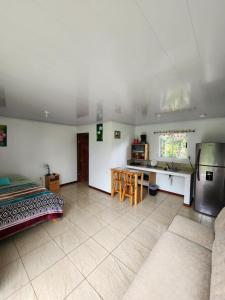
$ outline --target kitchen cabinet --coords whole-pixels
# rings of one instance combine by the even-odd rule
[[[159,187],[159,189],[174,193],[182,195],[184,195],[185,181],[184,177],[179,177],[175,175],[165,174],[160,174],[158,173],[156,177],[156,183]]]

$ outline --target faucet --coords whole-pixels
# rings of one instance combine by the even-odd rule
[[[172,170],[174,170],[175,169],[174,164],[173,160],[171,163],[171,167],[168,162],[166,163],[167,167],[167,169]]]

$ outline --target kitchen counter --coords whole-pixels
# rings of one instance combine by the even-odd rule
[[[186,171],[180,170],[175,171],[169,170],[164,170],[163,168],[155,167],[149,167],[139,166],[127,165],[126,167],[130,169],[138,170],[144,172],[153,172],[159,174],[167,175],[170,176],[169,179],[172,176],[176,178],[183,178],[183,192],[181,193],[184,197],[184,204],[187,205],[191,205],[192,194],[191,191],[191,186],[192,176],[193,172]],[[157,183],[162,191],[163,189],[162,187],[161,189],[160,179]],[[165,190],[170,191],[170,190],[166,188]],[[176,193],[177,192],[173,190],[173,192],[175,192]]]

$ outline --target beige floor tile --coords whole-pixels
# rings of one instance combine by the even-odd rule
[[[157,206],[161,204],[166,198],[168,195],[167,193],[159,192],[156,196],[148,195],[146,197],[143,202],[147,201],[151,201],[153,203]]]
[[[132,214],[128,213],[123,216],[126,216],[132,220],[133,220],[139,224],[143,222],[146,217],[147,216],[144,216],[140,214]]]
[[[115,212],[114,212],[107,208],[108,209],[106,209],[102,211],[97,214],[98,217],[103,220],[103,222],[107,223],[108,224],[112,223],[117,219],[121,217],[121,215]]]
[[[65,256],[64,252],[52,241],[49,242],[30,252],[24,256],[22,256],[22,260],[23,262],[29,277],[32,280],[42,272],[51,266],[59,260],[64,256]]]
[[[169,210],[167,215],[162,213],[162,209],[159,211],[154,211],[150,216],[150,217],[153,221],[163,224],[161,225],[169,226],[174,218],[175,216],[175,214],[169,214]]]
[[[32,272],[40,272],[48,266],[50,266],[33,280],[35,289],[38,293],[39,299],[64,299],[68,294],[68,299],[100,299],[95,289],[106,299],[121,299],[124,292],[129,284],[131,271],[137,272],[144,260],[161,235],[165,231],[175,215],[180,214],[209,226],[213,226],[213,220],[194,211],[192,207],[182,207],[182,198],[159,192],[156,197],[146,196],[143,202],[136,207],[130,207],[128,201],[121,203],[116,196],[113,200],[110,196],[89,188],[84,184],[74,184],[60,189],[60,194],[65,196],[65,214],[68,218],[42,224],[16,235],[12,239],[15,243],[8,239],[0,243],[0,300],[9,296],[11,300],[35,299],[32,288],[28,282],[28,278],[22,263],[18,257],[17,248],[23,257],[25,265],[30,266],[30,273],[33,277]],[[64,253],[74,254],[74,262],[67,257],[58,260],[62,252],[54,244],[53,238]],[[92,280],[91,286],[87,281],[80,282],[84,279],[77,267]],[[106,252],[99,244],[110,252],[114,252],[108,257],[104,256]],[[93,238],[98,244],[91,240],[86,242],[93,233]],[[128,239],[121,231],[129,234]]]
[[[93,237],[97,242],[110,252],[117,247],[126,236],[122,233],[115,229],[110,226],[107,227],[103,229],[95,235]]]
[[[127,213],[129,215],[135,219],[135,220],[140,222],[153,212],[155,210],[156,206],[155,204],[149,201],[147,202],[143,201],[143,203],[136,206],[135,206],[128,208]]]
[[[178,209],[182,206],[183,198],[184,197],[180,197],[175,195],[172,196],[168,195],[170,196],[166,198],[160,205],[160,207],[164,207],[170,209]]]
[[[38,226],[28,229],[18,234],[16,234],[14,239],[15,243],[20,255],[24,255],[29,252],[35,249],[50,240],[50,238],[47,232],[43,229],[41,225],[38,225]]]
[[[66,254],[70,252],[77,247],[82,243],[88,239],[89,237],[87,234],[77,227],[77,226],[74,225],[70,227],[70,229],[65,232],[54,238],[59,247],[63,250]]]
[[[160,205],[160,206],[156,208],[152,214],[150,216],[154,215],[155,214],[159,214],[164,216],[173,217],[176,215],[179,209],[180,208],[174,207],[167,207]]]
[[[104,227],[106,226],[106,222],[105,224],[101,219],[96,216],[91,216],[89,217],[85,217],[79,220],[74,220],[74,223],[78,226],[85,232],[90,236],[94,235],[95,233],[99,231]]]
[[[131,234],[129,237],[135,240],[140,243],[145,247],[151,250],[154,246],[155,244],[158,240],[161,235],[164,231],[162,231],[161,226],[157,226],[159,225],[153,223],[150,227],[150,225],[147,226],[143,224],[139,225]]]
[[[146,227],[151,229],[149,230],[152,230],[156,232],[162,233],[166,231],[168,229],[168,225],[162,224],[162,223],[157,221],[153,219],[151,215],[149,217],[145,219],[142,223],[143,225],[148,226]]]
[[[152,203],[148,205],[144,205],[144,201],[143,204],[141,203],[136,206],[130,207],[128,208],[127,212],[134,215],[136,214],[137,215],[145,217],[149,216],[155,209],[156,208],[155,204]]]
[[[140,222],[136,221],[131,217],[128,216],[130,215],[125,215],[120,218],[115,220],[111,225],[114,228],[118,230],[126,235],[128,234],[136,228],[139,223]]]
[[[202,214],[199,213],[195,211],[191,208],[183,206],[182,206],[180,210],[178,211],[178,215],[181,215],[188,218],[192,220],[200,223],[202,215]]]
[[[32,282],[35,292],[39,300],[59,300],[63,299],[83,280],[83,276],[80,273],[74,266],[66,256],[60,261],[40,275],[39,277],[35,278]]]
[[[76,205],[80,207],[81,209],[85,209],[94,203],[92,202],[94,201],[90,201],[90,199],[85,195],[81,196],[83,197],[77,197],[76,201]]]
[[[122,242],[112,253],[115,256],[121,261],[134,272],[138,272],[138,271],[146,258],[149,254],[150,250],[144,247],[139,243],[134,240],[128,238]]]
[[[0,274],[0,300],[4,299],[8,296],[9,296],[21,288],[28,283],[29,279],[24,268],[22,263],[20,259],[19,259],[15,261],[11,263],[10,263],[1,269]]]
[[[121,215],[125,214],[130,207],[130,205],[128,201],[128,200],[124,202],[120,202],[118,199],[114,199],[114,200],[115,201],[111,202],[111,206],[108,207],[112,210],[110,211],[112,211],[117,213]]]
[[[213,217],[208,216],[204,215],[202,215],[201,220],[201,224],[206,225],[204,226],[208,226],[212,228],[214,227],[215,218]]]
[[[1,268],[11,262],[19,258],[19,255],[17,250],[12,239],[8,239],[0,241],[0,268]]]
[[[134,273],[132,272],[115,258],[111,256],[107,257],[97,268],[94,272],[89,275],[87,279],[90,283],[101,296],[104,299],[111,300],[115,300],[122,299],[123,296],[134,277]]]
[[[49,222],[44,223],[43,225],[44,229],[48,232],[51,237],[54,237],[59,235],[70,229],[71,225],[71,223],[68,219],[64,217],[64,218],[57,219]]]
[[[96,203],[89,205],[87,208],[87,209],[89,213],[95,215],[93,214],[97,214],[102,211],[106,209],[106,208],[105,206],[98,203]]]
[[[82,282],[69,296],[64,299],[66,300],[101,300],[100,296],[97,293],[90,285],[86,280]]]
[[[37,300],[36,296],[35,295],[34,291],[30,283],[28,284],[19,290],[11,296],[8,298],[6,299],[9,300]]]
[[[114,200],[110,197],[112,196],[103,195],[101,196],[95,196],[95,200],[97,204],[98,203],[106,207],[107,208],[111,207],[111,202]]]
[[[91,214],[87,211],[78,207],[75,203],[72,207],[71,205],[71,210],[67,213],[66,218],[73,223],[75,223],[83,220],[84,219],[91,217]]]
[[[69,256],[72,261],[80,272],[86,277],[90,272],[94,270],[99,263],[108,255],[108,253],[105,249],[92,239],[90,239],[84,243],[69,254]]]

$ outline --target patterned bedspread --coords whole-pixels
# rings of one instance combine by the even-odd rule
[[[23,184],[5,187],[0,189],[0,239],[13,234],[24,229],[33,225],[44,221],[53,219],[59,217],[63,216],[63,199],[58,195],[51,192],[43,187],[39,186],[32,182]]]

